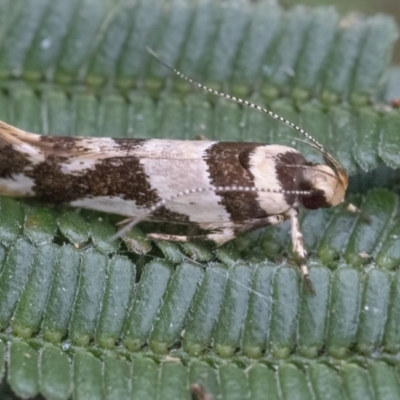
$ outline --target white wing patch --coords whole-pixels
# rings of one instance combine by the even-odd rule
[[[271,145],[267,146],[259,146],[253,153],[250,162],[250,171],[254,177],[255,187],[267,190],[283,190],[275,171],[275,158],[278,154],[290,151],[297,152],[293,149],[285,146],[275,145]],[[281,193],[276,193],[258,192],[258,200],[261,207],[270,215],[284,214],[291,207],[286,203],[284,195]]]
[[[216,142],[204,141],[177,141],[169,142],[158,140],[150,140],[143,145],[141,150],[146,154],[154,154],[155,159],[142,158],[140,162],[143,167],[152,188],[156,189],[159,197],[166,200],[177,193],[196,188],[206,188],[211,186],[207,163],[205,159],[206,151]],[[188,216],[191,222],[219,222],[230,221],[230,216],[221,204],[222,198],[211,191],[201,193],[193,193],[178,198],[164,207],[170,210]],[[168,159],[162,157],[163,153],[168,155]]]

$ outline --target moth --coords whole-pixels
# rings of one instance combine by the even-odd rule
[[[326,164],[309,163],[296,149],[276,144],[225,142],[204,140],[190,141],[150,139],[125,139],[46,136],[29,133],[0,121],[0,195],[5,196],[36,198],[46,202],[100,211],[124,216],[123,226],[115,237],[122,236],[135,225],[144,220],[199,228],[201,233],[196,235],[179,235],[156,232],[148,235],[149,239],[174,241],[209,240],[219,246],[243,233],[290,219],[293,251],[305,279],[309,280],[304,243],[299,224],[298,213],[300,206],[310,210],[335,206],[343,202],[348,183],[348,175],[339,163],[307,132],[272,112],[249,102],[213,90],[193,81],[160,60],[149,48],[150,53],[179,76],[202,89],[227,99],[263,112],[291,127],[306,138],[312,146],[323,154]],[[350,204],[349,209],[353,211],[358,210]]]

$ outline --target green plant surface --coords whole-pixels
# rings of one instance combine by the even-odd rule
[[[398,187],[400,112],[389,103],[400,96],[400,75],[398,67],[389,67],[390,56],[398,31],[390,16],[340,18],[333,7],[308,8],[300,5],[287,11],[270,1],[255,2],[124,0],[73,0],[42,0],[34,2],[0,0],[0,118],[22,129],[46,135],[87,136],[130,138],[216,139],[281,144],[295,147],[312,162],[324,161],[314,149],[297,140],[292,129],[255,111],[199,91],[174,76],[145,52],[146,44],[182,72],[214,88],[251,99],[306,129],[335,155],[350,174],[349,200],[363,211],[361,215],[350,214],[344,205],[300,214],[315,296],[310,295],[293,260],[288,223],[242,236],[219,248],[201,242],[181,244],[147,240],[146,233],[154,231],[154,224],[139,224],[123,240],[109,241],[120,218],[111,215],[3,197],[0,204],[0,398],[91,399],[188,399],[203,390],[203,399],[295,399],[399,399],[400,305],[400,220]]]

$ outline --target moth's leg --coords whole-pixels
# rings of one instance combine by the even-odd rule
[[[241,221],[243,222],[233,224],[229,227],[227,227],[218,232],[207,235],[209,239],[214,241],[218,246],[223,244],[230,240],[234,239],[238,234],[242,234],[271,225],[277,225],[283,222],[284,218],[285,219],[283,215],[276,215],[263,218]]]
[[[203,235],[188,236],[186,235],[176,235],[157,233],[151,233],[146,235],[148,239],[155,240],[173,241],[178,242],[187,242],[193,239],[203,238],[205,236]]]
[[[302,233],[300,229],[300,225],[298,215],[298,211],[293,207],[289,212],[291,223],[291,234],[292,240],[293,252],[296,257],[298,262],[305,281],[312,294],[316,293],[315,292],[312,283],[309,276],[309,272],[307,267],[306,260],[307,252],[304,245],[303,237]]]
[[[354,213],[359,213],[362,211],[356,207],[356,206],[351,203],[348,203],[347,206],[347,210]]]
[[[207,241],[211,241],[218,245],[221,245],[226,242],[233,239],[235,236],[235,232],[230,228],[223,228],[223,229],[212,233],[200,235],[176,235],[157,233],[153,233],[147,234],[147,238],[151,240],[160,240],[180,242],[188,242],[194,240]]]
[[[180,242],[187,242],[193,240],[212,241],[218,246],[219,246],[235,238],[239,234],[244,233],[270,225],[275,225],[279,224],[284,220],[284,216],[280,215],[257,219],[247,220],[237,223],[229,223],[229,226],[217,228],[211,225],[213,227],[208,227],[208,223],[200,227],[208,232],[209,229],[210,233],[201,235],[174,235],[158,233],[152,233],[146,235],[151,240],[162,240]]]
[[[286,218],[282,215],[272,215],[274,216],[270,216],[263,218],[244,221],[240,224],[236,224],[235,229],[237,233],[246,233],[252,231],[271,225],[278,225],[282,223],[285,219]]]
[[[352,204],[350,203],[348,203],[346,209],[351,212],[356,214],[360,215],[361,218],[368,222],[370,222],[370,216],[363,212],[363,211]]]
[[[230,227],[228,228],[224,228],[219,231],[211,233],[206,235],[207,236],[207,240],[213,241],[217,246],[220,246],[233,239],[236,237],[236,233],[234,229]]]

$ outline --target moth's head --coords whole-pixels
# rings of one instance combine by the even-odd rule
[[[307,189],[311,191],[311,194],[302,196],[301,201],[304,206],[309,209],[316,209],[322,207],[330,207],[335,206],[343,202],[348,184],[348,176],[345,170],[337,163],[331,165],[315,164],[304,169],[303,174],[303,184]]]

